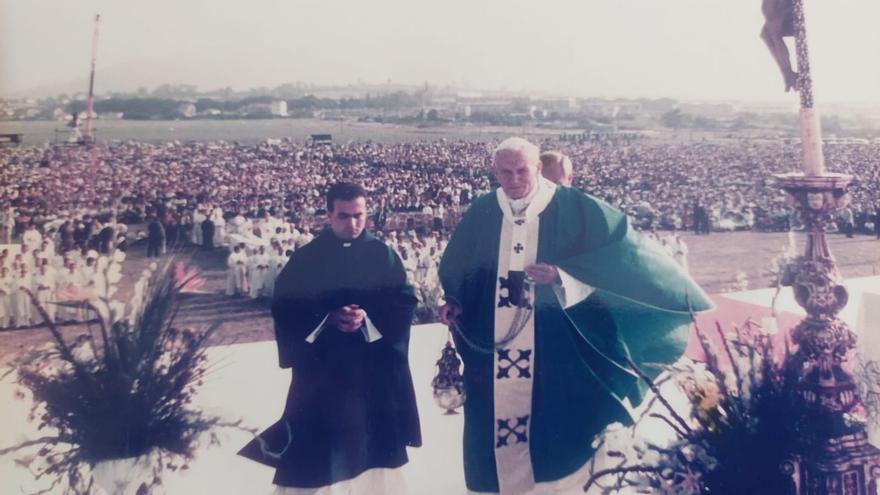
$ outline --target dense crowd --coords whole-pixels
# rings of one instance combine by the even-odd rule
[[[372,205],[388,212],[445,210],[465,206],[474,195],[489,190],[493,184],[487,170],[492,144],[438,141],[426,143],[359,143],[313,146],[285,142],[271,145],[247,146],[225,143],[152,144],[128,142],[90,150],[82,147],[28,147],[0,149],[0,199],[15,206],[15,228],[20,233],[31,219],[39,225],[61,218],[109,220],[113,212],[120,223],[141,223],[151,214],[162,214],[165,227],[183,224],[187,229],[197,205],[219,208],[227,218],[239,213],[255,219],[262,209],[273,209],[278,216],[290,216],[297,223],[323,212],[323,192],[328,184],[344,178],[360,182],[371,192]],[[784,229],[788,210],[785,196],[770,183],[771,174],[794,171],[799,161],[799,143],[780,140],[725,140],[690,142],[603,139],[576,143],[549,141],[542,146],[569,154],[575,166],[575,185],[627,211],[644,227],[691,229],[695,204],[706,207],[713,229]],[[831,170],[855,175],[851,205],[856,225],[869,224],[880,197],[880,144],[851,143],[826,146],[826,161]]]
[[[398,251],[427,305],[437,290],[434,272],[448,234],[471,199],[494,186],[488,168],[493,143],[439,141],[418,143],[305,145],[288,142],[250,146],[222,142],[153,144],[130,142],[92,148],[73,146],[0,148],[0,244],[19,240],[22,246],[0,255],[0,326],[28,325],[36,318],[18,289],[25,286],[38,294],[73,292],[69,284],[86,284],[102,256],[139,238],[145,238],[149,255],[161,255],[167,245],[188,241],[208,247],[225,246],[230,250],[228,294],[271,296],[272,280],[291,252],[309,240],[322,223],[326,186],[343,179],[362,183],[369,192],[373,229]],[[645,139],[621,141],[613,138],[578,142],[547,140],[541,147],[565,152],[574,162],[574,185],[628,212],[636,226],[649,231],[694,229],[702,233],[734,229],[787,230],[798,223],[790,214],[785,195],[771,184],[772,174],[794,171],[799,161],[799,143],[780,140],[715,140],[676,142]],[[848,233],[873,231],[880,208],[880,144],[849,143],[826,146],[826,161],[830,170],[854,175],[850,207],[841,213],[842,230]],[[673,234],[664,241],[677,256],[687,247]],[[67,312],[64,319],[83,317]]]

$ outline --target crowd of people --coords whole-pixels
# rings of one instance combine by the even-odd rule
[[[238,215],[225,225],[217,243],[230,247],[227,262],[226,294],[230,296],[244,296],[256,299],[270,299],[274,294],[275,281],[289,258],[295,251],[314,239],[314,234],[306,227],[298,227],[269,213],[265,213],[263,217],[255,221]],[[401,260],[408,279],[414,286],[420,302],[420,318],[431,319],[441,297],[437,268],[448,238],[448,230],[430,230],[426,227],[421,229],[390,229],[386,232],[379,230],[374,233],[397,253]],[[201,240],[195,236],[190,241],[205,246],[203,234]]]
[[[30,219],[41,225],[65,217],[77,223],[96,217],[105,222],[115,212],[120,223],[143,223],[151,213],[160,216],[168,237],[176,238],[178,229],[190,229],[196,205],[209,204],[223,212],[224,220],[239,213],[255,219],[259,210],[271,208],[299,223],[323,212],[320,195],[328,185],[344,178],[362,183],[383,212],[438,212],[442,218],[449,209],[465,207],[474,196],[489,190],[493,185],[486,169],[492,143],[442,141],[411,143],[357,143],[311,146],[284,141],[279,144],[250,146],[219,142],[153,144],[130,142],[91,149],[80,147],[23,147],[0,150],[0,198],[14,206],[16,218],[4,218],[4,228],[22,231]],[[572,158],[574,177],[573,185],[627,211],[642,228],[693,229],[695,205],[705,209],[712,230],[737,229],[786,230],[789,220],[785,195],[770,183],[772,174],[795,171],[799,162],[799,144],[780,140],[722,140],[690,142],[603,139],[580,142],[548,141],[542,147],[558,150]],[[880,196],[880,144],[850,143],[825,146],[826,160],[832,170],[857,177],[850,189],[855,230],[872,228]]]
[[[426,307],[437,291],[436,266],[448,236],[472,199],[495,186],[487,168],[494,143],[447,141],[400,143],[299,144],[287,141],[258,145],[212,142],[154,144],[127,142],[92,148],[74,146],[0,148],[0,242],[21,242],[21,252],[5,251],[0,260],[0,327],[29,325],[36,319],[18,288],[25,286],[39,294],[68,291],[69,280],[86,281],[103,254],[144,238],[149,256],[160,256],[168,246],[187,241],[209,248],[224,246],[230,250],[227,294],[271,297],[273,282],[285,260],[324,226],[323,195],[328,185],[344,179],[361,183],[370,192],[372,229],[399,253]],[[542,148],[557,150],[572,160],[572,185],[602,199],[630,214],[635,227],[652,232],[685,265],[687,248],[675,231],[690,230],[706,234],[712,231],[746,229],[783,231],[797,226],[783,193],[771,183],[772,174],[795,171],[799,158],[798,143],[779,140],[713,140],[678,142],[644,139],[626,141],[612,138],[582,141],[544,141]],[[854,175],[850,204],[840,215],[841,232],[880,234],[880,144],[849,143],[826,146],[826,160],[832,170]],[[74,319],[83,315],[62,314],[63,319]]]
[[[22,234],[20,244],[8,244],[0,250],[0,328],[14,328],[31,326],[42,322],[43,316],[37,310],[37,304],[43,309],[50,320],[63,323],[85,321],[96,317],[94,309],[87,305],[73,303],[93,299],[102,294],[112,293],[121,278],[121,268],[109,272],[108,268],[114,259],[120,267],[124,256],[124,242],[118,251],[101,244],[99,234],[95,234],[93,242],[88,242],[80,249],[59,244],[60,234],[52,235],[51,231],[44,236],[31,221]],[[111,231],[116,232],[115,226],[110,226]]]

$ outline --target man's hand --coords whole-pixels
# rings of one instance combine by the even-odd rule
[[[558,284],[562,282],[556,267],[552,265],[541,263],[526,266],[525,270],[527,277],[531,279],[536,285]]]
[[[446,303],[438,308],[438,320],[445,325],[450,326],[456,318],[460,315],[462,311],[460,307],[452,303]]]
[[[358,331],[364,325],[366,312],[357,305],[347,305],[332,311],[328,318],[327,323],[335,327],[343,332],[350,333]]]

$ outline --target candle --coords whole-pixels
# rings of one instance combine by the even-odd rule
[[[820,122],[818,114],[814,108],[801,108],[800,113],[800,123],[803,159],[802,168],[806,176],[819,176],[824,175],[825,171],[824,157],[823,153]]]

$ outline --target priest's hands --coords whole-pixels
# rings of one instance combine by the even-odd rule
[[[550,264],[538,263],[526,267],[525,270],[527,277],[534,283],[538,285],[555,284],[561,284],[561,279],[559,273],[556,267]]]
[[[343,332],[350,333],[358,331],[365,323],[366,312],[357,305],[347,305],[332,311],[329,316],[327,322],[338,329]]]
[[[460,307],[452,303],[446,303],[438,308],[438,320],[445,325],[450,326],[456,318],[460,315],[462,311]]]

